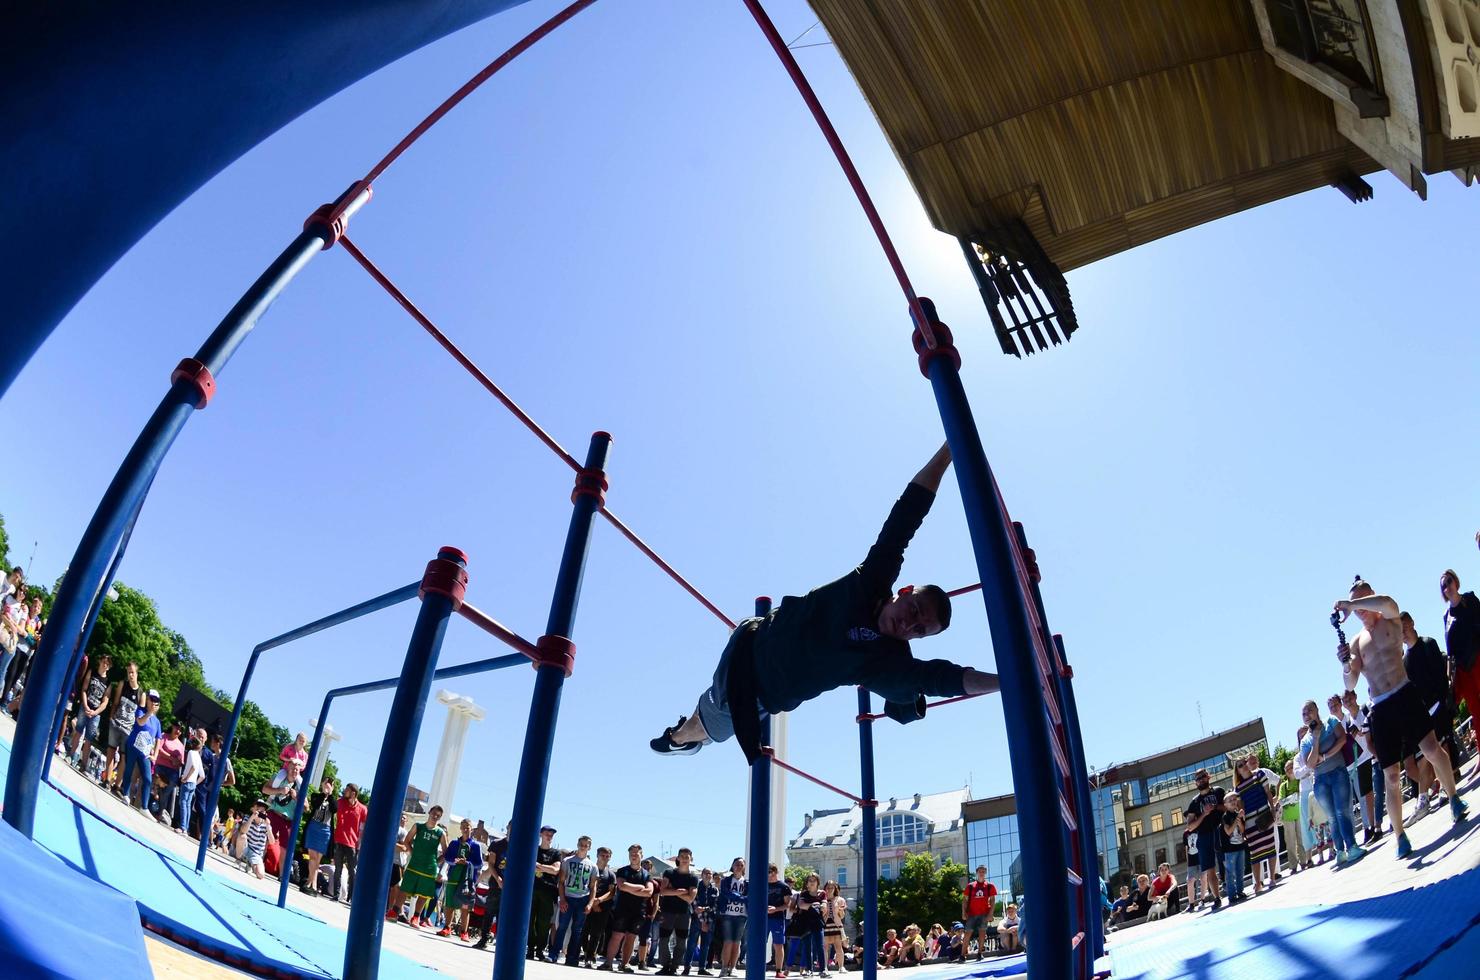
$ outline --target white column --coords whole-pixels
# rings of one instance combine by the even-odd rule
[[[325,725],[321,732],[318,728],[318,719],[311,719],[310,726],[315,732],[315,739],[323,738],[324,744],[320,747],[313,772],[308,775],[305,785],[309,788],[310,792],[317,792],[321,784],[326,763],[333,744],[341,740],[341,736],[329,725]]]
[[[786,802],[786,780],[788,773],[780,767],[772,765],[771,770],[771,835],[768,847],[772,862],[784,869],[786,865],[786,847],[789,837]],[[778,758],[789,761],[788,742],[789,713],[783,712],[772,717],[772,744]],[[759,869],[759,874],[764,875],[766,869]]]
[[[485,718],[485,711],[468,697],[443,690],[437,693],[437,699],[447,707],[448,714],[431,782],[429,804],[442,806],[445,816],[450,818],[454,811],[454,799],[469,723]]]

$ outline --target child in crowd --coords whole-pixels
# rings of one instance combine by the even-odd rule
[[[254,805],[246,826],[246,841],[243,861],[249,871],[260,880],[264,878],[264,856],[270,834],[270,826],[267,815],[267,802],[260,798]]]

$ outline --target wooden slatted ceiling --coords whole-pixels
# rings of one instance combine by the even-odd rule
[[[856,78],[937,227],[967,237],[1015,218],[1025,219],[1051,258],[1066,270],[1186,227],[1326,183],[1342,172],[1371,173],[1378,166],[1339,135],[1326,98],[1279,69],[1263,51],[1247,0],[812,0],[813,6]]]

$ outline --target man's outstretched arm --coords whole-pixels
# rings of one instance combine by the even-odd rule
[[[916,475],[911,482],[927,489],[932,493],[936,493],[943,478],[952,461],[952,458],[948,443],[943,443],[933,456]]]
[[[902,567],[904,552],[914,534],[928,513],[945,472],[950,466],[951,458],[948,446],[943,445],[914,477],[892,509],[877,538],[860,567],[868,590],[877,596],[890,593]]]

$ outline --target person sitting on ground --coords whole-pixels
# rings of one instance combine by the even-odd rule
[[[1109,923],[1112,928],[1127,921],[1130,906],[1134,903],[1128,885],[1120,885],[1118,900],[1113,903]]]
[[[1005,907],[1004,916],[999,931],[999,938],[1003,951],[1011,953],[1017,951],[1021,947],[1020,936],[1020,923],[1017,904],[1010,903]]]
[[[946,630],[952,613],[949,597],[937,586],[907,586],[893,593],[907,545],[930,509],[951,457],[944,445],[904,490],[863,562],[848,574],[803,596],[787,596],[770,615],[746,620],[733,632],[721,655],[710,686],[699,698],[695,710],[649,742],[658,754],[693,754],[707,744],[736,736],[748,760],[757,757],[761,746],[760,718],[793,709],[825,692],[846,685],[857,685],[885,697],[885,715],[903,723],[922,718],[924,697],[986,694],[998,690],[998,676],[942,660],[919,661],[911,655],[909,642]]]
[[[919,966],[925,961],[927,953],[927,944],[918,924],[911,923],[906,928],[902,941],[902,947],[897,965],[908,966]]]
[[[949,962],[964,963],[968,952],[969,936],[964,924],[960,920],[952,923],[951,945],[946,957]]]
[[[893,968],[896,960],[899,956],[902,945],[895,929],[889,927],[886,931],[886,938],[881,947],[879,958],[880,965],[886,968]]]

